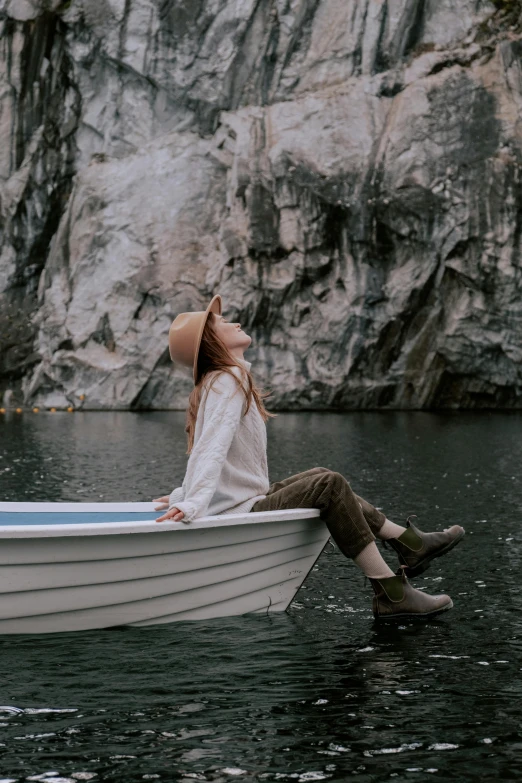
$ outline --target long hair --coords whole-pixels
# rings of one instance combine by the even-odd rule
[[[190,394],[186,413],[187,453],[191,453],[194,443],[195,426],[203,389],[208,384],[209,390],[221,372],[226,372],[238,380],[231,368],[238,367],[241,373],[241,387],[246,400],[245,416],[253,400],[265,422],[270,418],[278,415],[266,410],[263,400],[273,392],[260,390],[254,383],[251,373],[234,358],[226,346],[215,331],[215,315],[210,311],[203,332],[198,355],[197,370],[197,380],[194,388]]]

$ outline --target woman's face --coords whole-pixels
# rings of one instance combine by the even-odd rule
[[[239,323],[235,322],[229,322],[225,316],[214,314],[213,323],[214,330],[233,355],[236,351],[239,355],[251,345],[252,338],[243,331]]]

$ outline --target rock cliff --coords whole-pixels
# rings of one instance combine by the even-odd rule
[[[222,294],[226,312],[254,338],[248,357],[261,384],[272,389],[271,409],[330,408],[522,407],[522,10],[516,0],[103,0],[0,0],[0,388],[27,404],[97,408],[185,408],[191,377],[171,364],[166,346],[169,323],[180,311],[203,308],[213,293]]]

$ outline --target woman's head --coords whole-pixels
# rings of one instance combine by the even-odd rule
[[[237,364],[237,359],[243,359],[243,352],[250,346],[252,339],[240,328],[240,324],[236,322],[231,322],[223,316],[210,312],[204,328],[199,349],[197,364],[197,373],[196,384],[208,372]]]
[[[237,322],[231,322],[224,316],[211,313],[209,317],[210,322],[210,327],[215,335],[226,345],[231,354],[237,357],[243,358],[243,353],[251,344],[252,338],[241,329],[241,325]]]
[[[231,367],[238,367],[240,371],[242,380],[242,389],[247,403],[245,413],[249,410],[252,399],[253,399],[264,421],[276,415],[266,411],[263,401],[270,393],[259,390],[254,383],[251,373],[242,363],[243,353],[250,345],[252,341],[251,337],[242,330],[239,323],[229,321],[225,316],[210,312],[204,328],[198,352],[196,381],[195,386],[189,397],[189,405],[187,409],[187,417],[186,430],[188,434],[188,454],[191,450],[193,445],[196,419],[202,392],[205,385],[210,387],[220,372],[227,372],[235,377]]]

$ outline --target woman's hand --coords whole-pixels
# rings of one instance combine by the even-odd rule
[[[164,496],[151,501],[154,503],[159,503],[160,505],[156,508],[153,510],[163,510],[164,508],[168,508],[169,502],[169,496]]]
[[[182,521],[184,517],[184,512],[175,507],[170,508],[164,515],[156,519],[156,522],[162,522],[167,520],[174,521]]]

